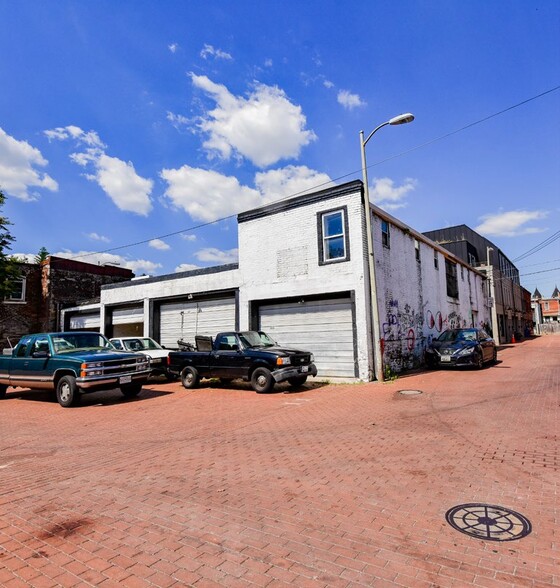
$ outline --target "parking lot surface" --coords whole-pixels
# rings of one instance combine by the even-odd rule
[[[86,395],[81,408],[63,409],[45,394],[11,389],[0,405],[0,585],[5,587],[144,586],[232,586],[352,587],[357,586],[455,587],[478,586],[491,588],[560,586],[560,383],[560,336],[545,336],[502,348],[498,364],[479,370],[419,372],[388,383],[309,386],[294,392],[280,386],[274,394],[258,395],[242,382],[227,388],[217,383],[190,392],[177,383],[153,382],[135,400],[123,400],[118,391]],[[496,511],[495,505],[515,512]],[[445,514],[463,504],[456,514]]]

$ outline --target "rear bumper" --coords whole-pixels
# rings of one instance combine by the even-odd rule
[[[279,369],[272,372],[272,375],[276,383],[282,382],[292,378],[306,376],[317,376],[317,369],[315,364],[311,363],[306,366],[292,366]]]

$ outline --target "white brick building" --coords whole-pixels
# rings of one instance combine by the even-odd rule
[[[222,330],[242,329],[263,329],[283,345],[308,349],[314,353],[320,377],[368,380],[372,375],[374,359],[365,220],[362,182],[356,181],[245,212],[238,216],[239,263],[138,280],[102,287],[99,309],[77,307],[65,310],[62,320],[66,328],[93,326],[96,319],[101,331],[110,336],[129,334],[150,335],[168,347],[174,347],[179,337],[193,342],[195,333],[213,335]],[[483,288],[484,276],[422,235],[376,207],[371,207],[379,318],[379,331],[385,369],[396,372],[421,365],[426,345],[446,327],[479,325],[489,321],[489,310]]]

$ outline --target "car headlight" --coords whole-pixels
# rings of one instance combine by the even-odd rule
[[[276,364],[279,365],[290,365],[291,363],[291,358],[289,357],[278,357],[276,361]]]
[[[470,355],[474,352],[474,348],[472,347],[466,347],[457,352],[457,356],[461,356]]]
[[[310,354],[310,362],[314,362],[314,355],[312,354]]]

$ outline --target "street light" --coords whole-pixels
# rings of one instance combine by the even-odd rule
[[[369,286],[371,301],[371,315],[370,326],[373,336],[373,347],[375,367],[375,373],[379,381],[384,381],[380,331],[379,310],[377,300],[377,291],[371,220],[371,214],[365,148],[368,142],[377,131],[388,125],[399,125],[409,123],[414,120],[414,116],[410,113],[405,113],[392,118],[378,126],[364,139],[364,132],[360,130],[360,138],[362,169],[364,188],[364,205],[366,220],[368,263],[369,273]],[[371,381],[373,375],[370,370],[369,378]]]

